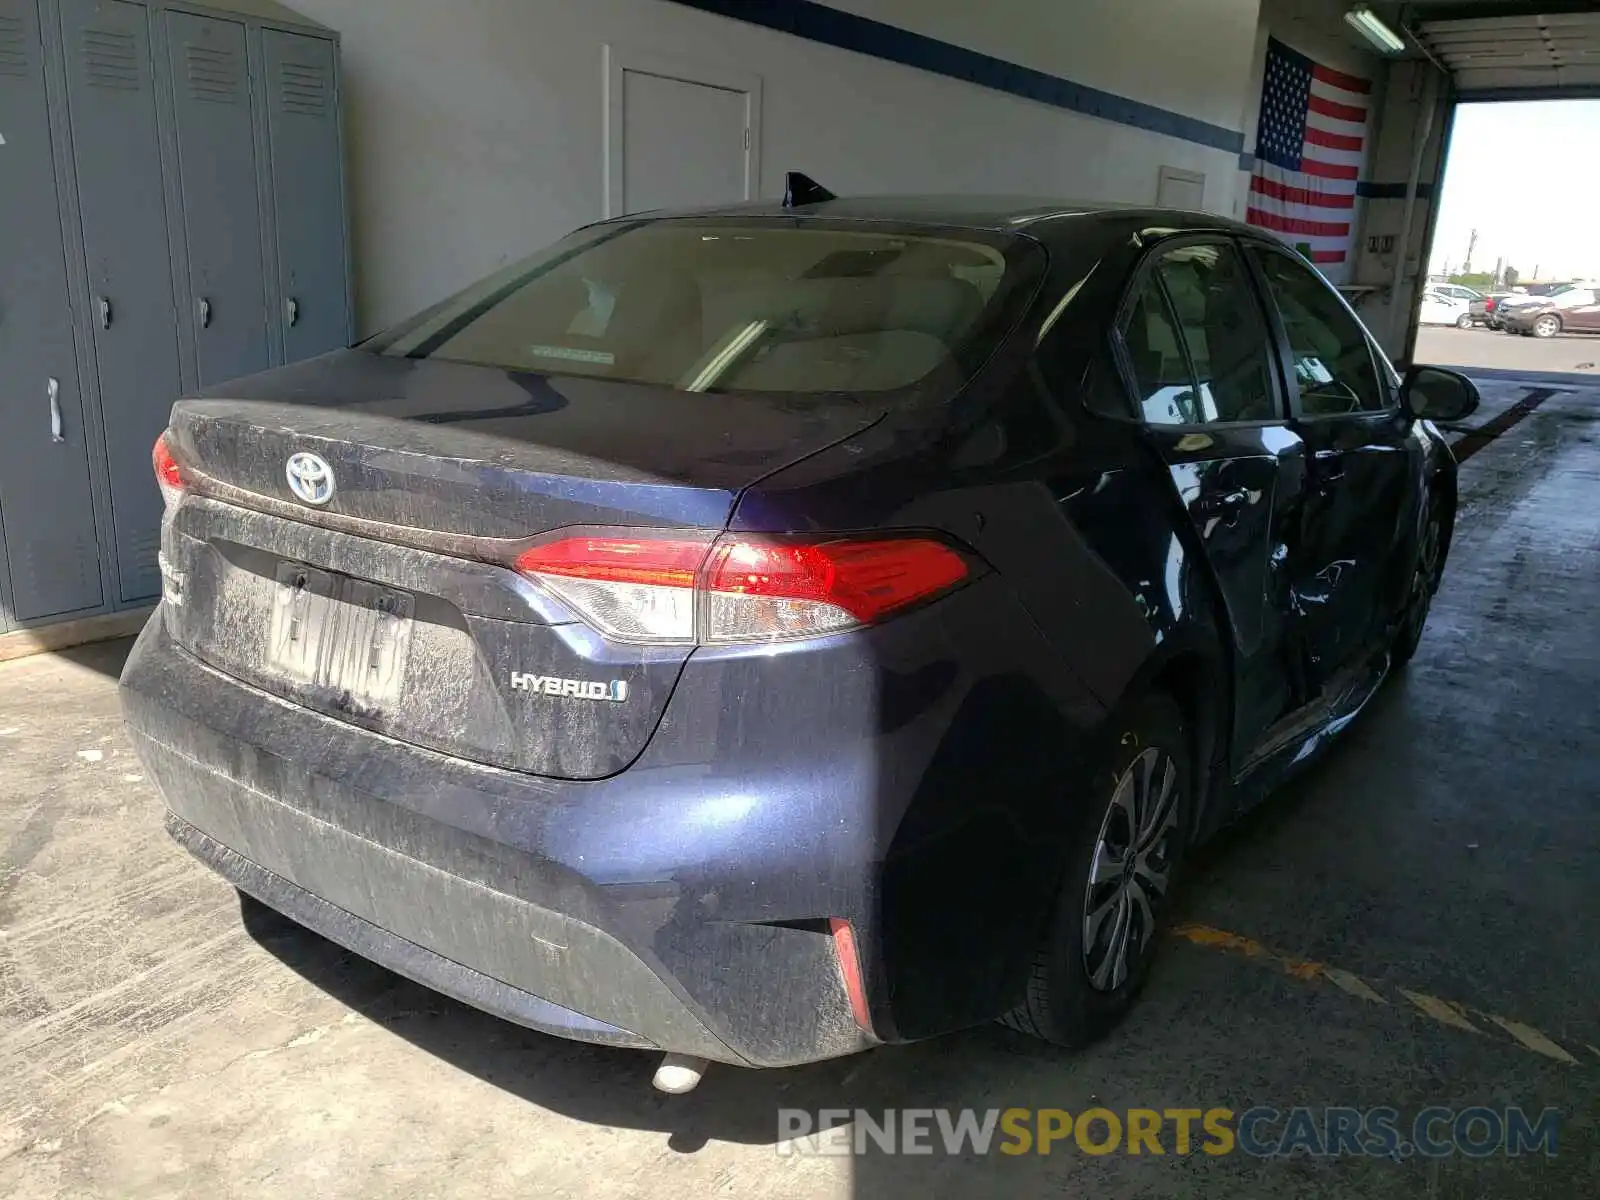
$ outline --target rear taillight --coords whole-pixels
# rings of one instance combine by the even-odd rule
[[[516,568],[549,589],[605,635],[628,642],[726,644],[782,641],[842,631],[871,623],[952,589],[967,578],[970,567],[961,555],[940,541],[919,537],[790,540],[756,535],[660,535],[619,531],[563,537],[531,548],[516,558]]]
[[[1497,301],[1491,298],[1485,300],[1485,312],[1493,311],[1497,305]]]
[[[176,505],[182,493],[186,490],[187,482],[182,468],[171,452],[167,440],[167,436],[164,431],[157,439],[153,447],[152,458],[155,477],[161,492],[166,510],[170,512]]]

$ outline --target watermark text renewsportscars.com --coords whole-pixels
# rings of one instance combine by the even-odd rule
[[[1045,1155],[1053,1153],[1149,1156],[1203,1154],[1215,1156],[1241,1154],[1264,1158],[1296,1156],[1412,1158],[1556,1155],[1562,1115],[1555,1109],[1429,1106],[1407,1115],[1392,1107],[1299,1106],[1286,1109],[1258,1106],[1240,1111],[1225,1107],[1110,1110],[1099,1106],[1076,1112],[1060,1109],[779,1109],[777,1150],[780,1155]]]

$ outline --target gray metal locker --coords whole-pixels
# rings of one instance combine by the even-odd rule
[[[350,312],[336,38],[273,0],[238,0],[243,13],[190,0],[0,0],[0,628],[143,603],[157,595],[161,502],[150,468],[150,448],[180,393],[322,352],[349,340]]]
[[[262,34],[266,102],[277,240],[278,280],[285,361],[292,362],[347,345],[350,338],[342,170],[335,45],[326,39],[266,28]]]
[[[178,154],[178,179],[189,288],[186,298],[201,388],[269,366],[266,287],[261,251],[262,240],[245,26],[237,21],[172,10],[165,14]]]
[[[11,595],[5,624],[93,608],[103,601],[76,353],[73,340],[62,226],[58,209],[41,36],[35,0],[0,0],[0,242],[0,522]]]
[[[88,277],[89,309],[106,442],[120,598],[126,602],[153,596],[161,590],[157,561],[161,501],[150,472],[150,449],[181,389],[169,239],[167,231],[147,9],[126,0],[60,0],[69,112]]]

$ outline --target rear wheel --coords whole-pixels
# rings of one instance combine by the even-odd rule
[[[1549,338],[1555,336],[1561,329],[1561,322],[1559,317],[1547,314],[1538,318],[1533,325],[1533,335],[1540,338]]]
[[[1468,329],[1472,327],[1474,322],[1470,315],[1462,314],[1455,320],[1455,327],[1459,329]]]
[[[1011,1027],[1064,1047],[1083,1046],[1108,1032],[1130,1008],[1142,985],[1155,949],[1156,935],[1186,847],[1191,812],[1191,746],[1182,712],[1170,698],[1155,693],[1121,730],[1070,848],[1068,862],[1047,933],[1035,959],[1023,1002],[1002,1020]]]

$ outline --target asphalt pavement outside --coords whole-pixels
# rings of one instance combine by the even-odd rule
[[[1483,424],[1516,410],[1463,464],[1459,533],[1417,660],[1385,688],[1328,759],[1199,855],[1142,1003],[1114,1035],[1083,1053],[1050,1052],[996,1027],[795,1070],[759,1073],[714,1066],[697,1092],[675,1099],[649,1089],[652,1057],[554,1040],[498,1021],[411,984],[289,924],[241,916],[233,892],[167,841],[157,797],[124,740],[114,688],[125,642],[0,664],[0,1194],[13,1197],[679,1197],[1400,1197],[1574,1199],[1600,1194],[1600,665],[1600,384],[1522,380],[1485,375]],[[1405,1121],[1429,1105],[1561,1112],[1555,1155],[1261,1157],[1190,1152],[1090,1154],[1068,1136],[1045,1154],[816,1155],[822,1139],[780,1138],[779,1110],[1031,1109],[1232,1109],[1393,1106]],[[1459,360],[1482,334],[1429,330]]]
[[[1567,333],[1548,339],[1525,337],[1479,327],[1467,331],[1445,326],[1425,326],[1420,328],[1414,359],[1418,362],[1452,365],[1468,370],[1488,369],[1489,377],[1531,372],[1572,374],[1580,377],[1572,382],[1582,387],[1583,375],[1600,385],[1600,335]]]

